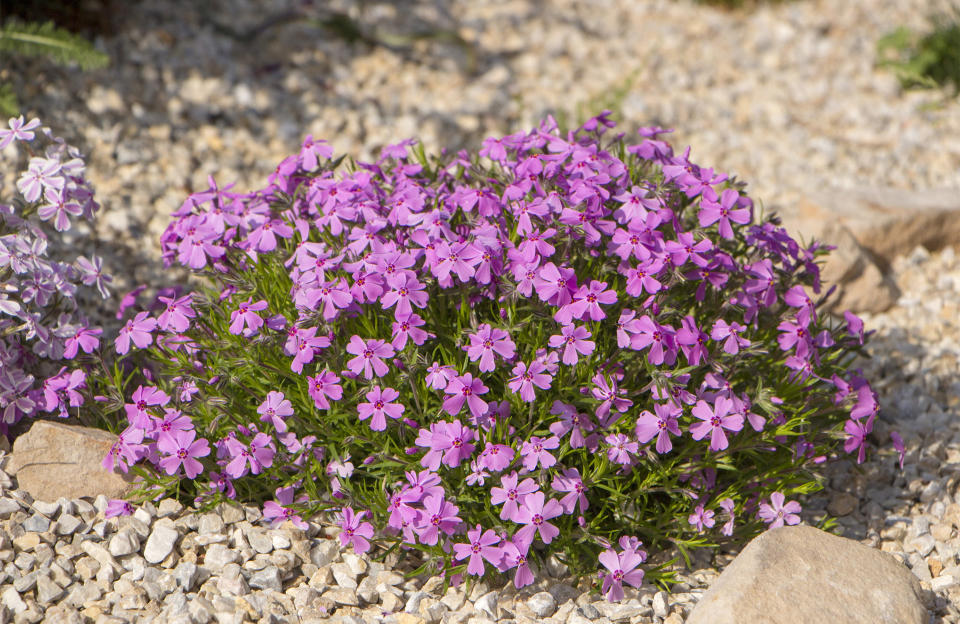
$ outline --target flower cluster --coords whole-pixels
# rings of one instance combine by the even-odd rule
[[[799,504],[784,497],[812,490],[817,466],[845,451],[863,462],[866,442],[879,408],[868,382],[846,369],[864,340],[863,324],[849,312],[842,322],[820,312],[819,246],[800,247],[773,219],[758,220],[742,185],[673,151],[659,128],[642,128],[636,145],[606,134],[613,123],[604,114],[564,135],[550,119],[530,132],[485,140],[477,156],[463,151],[446,161],[428,160],[412,140],[387,147],[375,163],[348,163],[338,176],[331,146],[308,137],[299,152],[283,161],[262,190],[244,194],[216,186],[188,197],[162,238],[162,257],[205,274],[210,287],[193,293],[171,292],[131,318],[114,342],[117,353],[138,359],[146,372],[126,406],[127,425],[104,464],[141,473],[150,495],[178,488],[205,505],[229,499],[257,500],[271,519],[298,522],[322,510],[338,514],[342,543],[364,552],[375,542],[419,550],[457,583],[464,575],[511,574],[517,588],[533,582],[539,561],[554,552],[575,572],[592,576],[602,565],[601,589],[613,601],[642,580],[647,548],[706,545],[748,538],[766,526],[798,522]]]
[[[9,119],[8,128],[0,129],[0,150],[6,154],[4,161],[16,179],[16,194],[5,202],[0,199],[0,433],[7,433],[11,425],[45,411],[67,417],[69,408],[83,404],[86,375],[82,368],[69,369],[59,363],[77,358],[78,353],[92,354],[98,347],[102,330],[91,325],[77,306],[78,290],[95,288],[104,299],[108,296],[107,286],[112,279],[103,272],[101,259],[67,255],[68,244],[60,241],[76,222],[92,221],[98,208],[92,187],[84,176],[84,162],[80,153],[34,119],[26,123],[22,117]],[[25,166],[17,176],[18,163]]]

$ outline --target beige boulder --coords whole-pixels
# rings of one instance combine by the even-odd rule
[[[829,255],[824,268],[825,284],[839,286],[833,309],[839,311],[850,309],[856,312],[877,312],[889,309],[900,295],[889,275],[891,263],[896,256],[907,254],[919,245],[930,251],[936,251],[946,246],[960,244],[960,191],[953,189],[918,191],[877,187],[811,190],[798,203],[779,212],[787,231],[805,241],[816,239],[838,247]]]
[[[686,624],[817,624],[840,622],[846,624],[927,624],[929,615],[921,599],[922,591],[919,582],[909,570],[889,555],[854,541],[833,535],[809,526],[797,525],[769,530],[751,541],[710,587],[686,620]]]
[[[61,497],[72,499],[103,494],[109,498],[120,498],[133,489],[132,479],[134,475],[108,471],[102,467],[102,461],[118,437],[104,430],[43,420],[38,420],[31,425],[29,430],[14,441],[12,451],[4,472],[16,478],[19,489],[26,490],[37,501],[55,501]]]

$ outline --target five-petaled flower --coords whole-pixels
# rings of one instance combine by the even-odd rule
[[[376,339],[365,340],[354,334],[346,348],[347,352],[356,356],[347,362],[348,369],[355,374],[363,373],[364,377],[369,380],[375,375],[381,377],[387,374],[389,367],[382,359],[392,357],[395,353],[394,347],[382,340]]]
[[[776,528],[781,527],[785,524],[790,525],[797,525],[800,521],[800,516],[798,515],[802,509],[800,504],[795,501],[790,501],[785,503],[785,496],[780,492],[773,492],[770,497],[771,504],[763,503],[759,505],[758,516],[766,522],[770,528]]]

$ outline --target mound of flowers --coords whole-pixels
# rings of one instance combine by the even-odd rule
[[[27,122],[22,116],[10,119],[7,128],[0,128],[0,153],[4,154],[0,171],[0,190],[4,173],[10,173],[15,191],[7,199],[0,198],[0,435],[5,435],[21,420],[48,413],[67,418],[70,408],[77,408],[84,403],[86,373],[83,367],[65,366],[79,354],[93,354],[99,346],[102,329],[91,324],[79,302],[87,290],[108,298],[111,278],[103,272],[101,258],[78,256],[71,248],[82,235],[74,225],[92,223],[99,206],[94,199],[94,189],[85,176],[85,165],[81,153],[34,118]]]
[[[665,571],[645,564],[648,552],[742,542],[768,527],[800,522],[799,496],[819,489],[819,466],[847,453],[862,462],[878,407],[869,383],[847,369],[864,341],[863,323],[850,313],[840,320],[824,314],[817,260],[826,249],[798,244],[773,219],[759,220],[742,184],[673,152],[660,128],[642,128],[636,141],[612,133],[608,112],[565,134],[549,119],[531,132],[484,140],[480,153],[430,159],[413,140],[387,147],[373,164],[336,159],[329,144],[307,137],[300,151],[282,162],[263,189],[243,194],[215,186],[187,198],[162,238],[163,258],[194,270],[205,285],[192,292],[168,290],[127,322],[114,343],[132,373],[99,380],[101,410],[122,413],[125,427],[104,465],[135,472],[144,480],[135,497],[177,496],[206,508],[228,500],[261,503],[266,518],[298,524],[324,511],[338,519],[341,543],[365,552],[373,544],[423,552],[423,570],[442,571],[452,581],[505,573],[519,588],[534,581],[547,556],[554,556],[574,574],[595,576],[609,600],[621,599],[624,585],[669,578]]]

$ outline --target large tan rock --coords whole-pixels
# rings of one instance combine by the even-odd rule
[[[810,190],[797,205],[788,207],[780,212],[784,225],[790,233],[805,240],[816,239],[838,247],[828,258],[824,270],[833,279],[826,279],[827,284],[840,286],[835,309],[876,312],[887,310],[900,294],[888,276],[891,262],[896,256],[907,254],[920,245],[931,251],[936,251],[948,245],[960,243],[960,191],[953,189],[914,191],[900,189],[867,187],[863,188]]]
[[[919,582],[909,570],[889,555],[851,540],[839,537],[809,526],[797,525],[769,530],[751,541],[710,587],[687,619],[685,624],[822,624],[826,622],[842,622],[846,624],[927,624],[929,615],[921,600],[922,592]]]
[[[19,489],[28,491],[35,500],[54,501],[61,497],[71,499],[102,494],[110,498],[121,498],[133,488],[132,475],[106,471],[102,466],[101,462],[117,439],[115,435],[103,430],[42,420],[38,420],[31,425],[30,429],[15,440],[5,472],[16,478]]]

